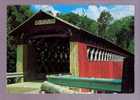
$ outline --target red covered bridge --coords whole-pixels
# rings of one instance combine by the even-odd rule
[[[76,26],[46,12],[40,11],[28,19],[16,28],[10,33],[15,38],[17,46],[17,72],[23,72],[24,76],[24,81],[41,80],[46,80],[46,75],[59,74],[71,74],[72,76],[84,78],[92,78],[114,80],[121,80],[119,92],[134,92],[134,55],[112,43],[104,39],[94,35],[91,33],[81,28]],[[63,83],[65,82],[67,81],[63,81]]]

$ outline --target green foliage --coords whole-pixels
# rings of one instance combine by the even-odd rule
[[[7,19],[8,28],[8,32],[16,27],[28,18],[33,14],[30,9],[30,7],[25,5],[19,6],[18,6],[14,5],[16,6],[8,6],[7,9],[7,14],[8,18]]]
[[[123,19],[116,20],[112,23],[108,29],[107,28],[106,34],[108,34],[106,38],[110,40],[119,46],[129,51],[130,52],[134,53],[134,42],[133,44],[134,38],[134,16],[129,16],[122,18]]]
[[[123,48],[133,53],[134,51],[134,42],[133,44],[134,38],[134,16],[128,16],[114,21],[113,18],[109,12],[105,11],[103,11],[100,15],[100,16],[97,20],[97,22],[93,20],[88,18],[88,17],[83,15],[81,16],[78,15],[73,13],[64,14],[60,14],[59,17],[75,25],[83,28],[89,31],[93,32],[93,34],[99,35],[99,36],[108,40],[116,44],[122,48]]]
[[[106,37],[106,33],[105,35],[106,30],[111,23],[111,22],[113,19],[112,15],[108,12],[106,11],[102,11],[99,18],[97,19],[98,27],[98,34],[102,36],[102,37]]]
[[[128,51],[129,51],[133,53],[134,53],[134,40],[132,40],[134,39],[130,40],[130,43],[128,47]]]
[[[16,64],[16,47],[17,46],[13,45],[14,39],[12,36],[9,36],[10,31],[16,27],[32,15],[32,11],[31,13],[30,8],[29,6],[22,5],[24,6],[20,6],[14,5],[16,6],[8,6],[7,9],[7,72],[15,72],[16,70],[16,66],[15,68]]]
[[[109,12],[105,11],[103,11],[100,16],[97,20],[97,22],[94,20],[90,19],[86,16],[83,15],[81,16],[78,15],[73,13],[64,14],[60,14],[59,17],[75,25],[83,28],[91,32],[93,32],[93,34],[99,35],[99,36],[108,40],[114,43],[122,48],[123,48],[133,53],[134,51],[134,16],[129,16],[122,18],[118,20],[113,20],[113,18]]]
[[[66,14],[60,14],[59,17],[75,25],[85,29],[94,33],[95,34],[97,33],[96,29],[97,31],[97,25],[96,21],[93,20],[88,18],[89,17],[82,15],[84,16],[79,16],[78,14],[70,13]]]

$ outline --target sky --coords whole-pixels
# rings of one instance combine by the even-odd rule
[[[96,20],[99,18],[100,14],[103,10],[110,12],[111,15],[113,16],[114,20],[120,19],[120,18],[133,15],[134,17],[135,13],[135,9],[133,5],[96,5],[80,4],[69,4],[71,5],[65,4],[66,5],[60,4],[55,4],[53,5],[32,5],[30,6],[32,11],[35,12],[39,11],[40,9],[44,11],[48,11],[49,10],[53,12],[53,14],[60,13],[68,13],[72,12],[80,15],[87,15],[87,17],[91,19]]]

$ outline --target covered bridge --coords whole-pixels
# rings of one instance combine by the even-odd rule
[[[66,21],[59,18],[43,11],[39,11],[39,12],[32,16],[16,28],[9,33],[14,37],[17,47],[17,53],[16,72],[23,72],[24,77],[23,78],[24,81],[46,80],[46,75],[59,74],[69,74],[73,76],[84,78],[96,78],[118,80],[124,80],[119,88],[122,90],[122,85],[125,86],[127,85],[127,88],[123,89],[125,91],[133,91],[134,85],[133,81],[134,73],[134,55],[112,43],[89,32]]]

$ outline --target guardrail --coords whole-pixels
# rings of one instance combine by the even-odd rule
[[[23,73],[22,72],[20,73],[15,72],[13,73],[7,73],[7,78],[11,78],[18,77],[23,77]]]
[[[7,79],[14,78],[16,78],[16,82],[18,82],[22,79],[20,78],[24,78],[22,77],[24,76],[22,72],[21,73],[19,72],[20,73],[15,72],[13,73],[7,73],[6,76]]]
[[[122,84],[122,80],[112,79],[95,78],[85,78],[70,76],[55,76],[49,75],[51,76],[47,76],[48,81],[47,79],[47,81],[58,85],[68,86],[71,87],[84,88],[96,90],[112,91],[113,92],[121,92]]]

